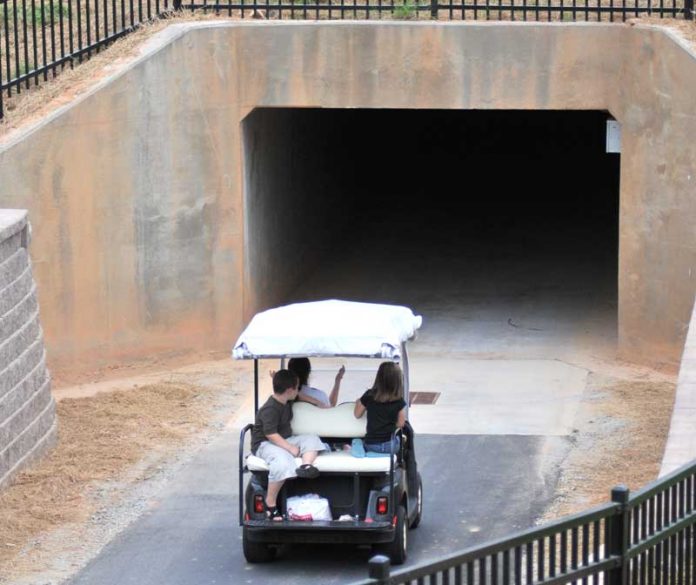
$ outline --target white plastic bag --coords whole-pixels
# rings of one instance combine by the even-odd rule
[[[312,521],[331,521],[332,517],[328,500],[316,494],[306,494],[304,495],[291,497],[287,499],[287,512],[289,520]]]

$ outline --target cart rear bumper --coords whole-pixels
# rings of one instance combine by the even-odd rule
[[[319,522],[252,520],[244,521],[244,527],[248,540],[254,542],[277,543],[337,543],[370,544],[392,542],[394,538],[394,528],[390,522],[343,521]]]

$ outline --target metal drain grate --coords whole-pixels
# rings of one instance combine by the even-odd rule
[[[422,392],[410,392],[410,400],[409,405],[431,405],[435,404],[441,394],[438,392]]]

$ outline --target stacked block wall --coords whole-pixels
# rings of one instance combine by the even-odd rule
[[[50,391],[50,378],[45,361],[45,352],[35,285],[28,253],[29,229],[26,210],[0,210],[0,489],[6,486],[14,475],[32,460],[46,451],[54,442],[56,435],[55,404]]]

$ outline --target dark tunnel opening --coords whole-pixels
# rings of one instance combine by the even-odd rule
[[[499,111],[258,109],[244,121],[246,178],[247,250],[250,261],[250,286],[259,293],[260,305],[324,298],[334,298],[407,304],[424,315],[430,327],[423,329],[425,344],[434,351],[494,354],[558,348],[559,344],[611,347],[616,341],[620,156],[605,153],[606,111]]]

